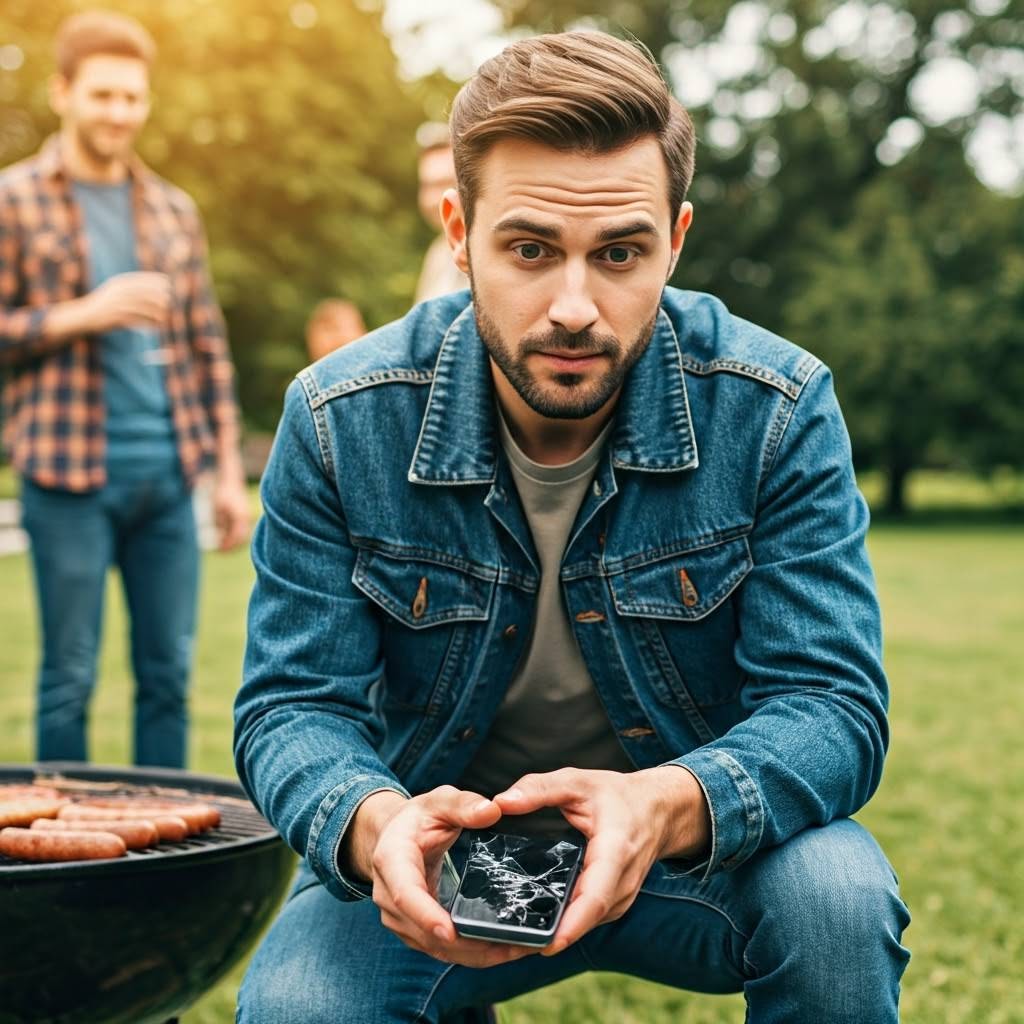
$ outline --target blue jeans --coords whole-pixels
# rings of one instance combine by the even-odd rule
[[[910,955],[899,940],[910,919],[889,864],[871,835],[852,820],[842,819],[822,828],[807,828],[782,845],[762,851],[731,873],[717,873],[703,884],[659,862],[651,872],[631,909],[619,920],[598,928],[555,958],[535,956],[493,968],[473,969],[447,964],[410,949],[381,924],[376,906],[370,901],[344,903],[331,896],[304,863],[286,905],[252,961],[239,995],[238,1024],[384,1024],[462,1020],[471,1008],[505,1000],[589,970],[620,972],[688,990],[709,993],[744,992],[751,1024],[889,1024],[897,1022],[899,981]]]
[[[25,479],[22,484],[23,524],[30,538],[40,614],[43,647],[38,682],[37,755],[40,760],[87,760],[87,711],[95,683],[107,570],[114,563],[120,570],[130,624],[131,661],[136,684],[134,727],[134,759],[137,764],[183,767],[186,759],[186,699],[195,625],[199,559],[192,500],[179,474],[162,478],[116,481],[95,492],[81,494],[42,488]]]

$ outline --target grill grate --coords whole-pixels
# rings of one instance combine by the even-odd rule
[[[156,847],[129,851],[114,861],[70,861],[45,863],[24,861],[0,854],[0,872],[21,868],[36,869],[43,867],[50,869],[83,865],[120,864],[144,861],[151,862],[277,838],[277,834],[247,799],[210,790],[200,785],[190,786],[137,785],[121,780],[99,781],[39,773],[14,778],[8,773],[0,773],[0,784],[7,782],[30,783],[54,788],[67,798],[114,797],[147,798],[207,803],[217,808],[222,816],[218,827],[177,842],[163,841]],[[242,792],[235,784],[235,791]]]

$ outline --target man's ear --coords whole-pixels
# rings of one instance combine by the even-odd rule
[[[460,197],[457,189],[452,188],[445,190],[440,203],[440,213],[445,235],[452,252],[453,261],[464,274],[468,275],[469,269],[467,228]]]
[[[50,108],[60,119],[66,113],[69,82],[63,75],[58,73],[50,76],[48,80],[48,95]]]
[[[671,257],[669,270],[666,280],[671,277],[674,272],[685,241],[685,237],[692,223],[693,215],[693,207],[691,203],[685,201],[681,206],[679,214],[673,226],[671,237]]]

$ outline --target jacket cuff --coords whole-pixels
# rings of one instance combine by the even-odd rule
[[[701,786],[709,808],[712,834],[710,856],[698,864],[688,866],[687,874],[699,875],[702,882],[718,870],[729,871],[738,867],[759,848],[764,828],[764,808],[758,788],[753,779],[733,757],[724,751],[702,747],[671,762],[689,770]]]
[[[360,775],[331,790],[318,807],[309,832],[306,858],[318,878],[335,897],[345,902],[369,898],[372,890],[370,884],[345,874],[340,869],[338,855],[345,835],[358,807],[368,797],[380,791],[392,791],[406,797],[411,795],[388,775]]]

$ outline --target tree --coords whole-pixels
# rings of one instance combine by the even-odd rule
[[[210,238],[214,275],[229,324],[244,411],[250,422],[272,428],[287,381],[306,361],[302,329],[310,308],[324,296],[341,295],[358,303],[369,325],[380,324],[406,311],[429,232],[418,217],[415,200],[415,127],[424,118],[422,104],[398,80],[394,59],[374,4],[349,0],[321,3],[267,0],[255,6],[240,0],[118,0],[108,5],[138,18],[153,34],[159,46],[153,115],[140,140],[140,154],[158,171],[191,193],[202,209]],[[7,0],[0,15],[0,46],[8,47],[0,72],[0,100],[10,108],[0,135],[0,162],[6,163],[32,152],[57,124],[46,103],[45,80],[52,70],[52,40],[57,24],[84,3]]]
[[[992,177],[993,167],[980,163],[976,143],[983,132],[1004,130],[1010,117],[1024,117],[1023,23],[1004,0],[972,0],[970,7],[950,7],[946,0],[741,0],[653,0],[596,4],[565,0],[499,0],[509,26],[542,31],[589,25],[640,39],[652,49],[697,123],[700,148],[692,193],[697,215],[673,284],[713,291],[739,314],[787,335],[833,362],[859,464],[884,466],[890,474],[888,505],[902,509],[905,474],[927,458],[960,459],[977,468],[1024,462],[1020,440],[1021,265],[1024,252],[1021,198],[993,195],[976,177],[975,168]],[[1020,158],[1016,188],[1024,188],[1024,159]]]

